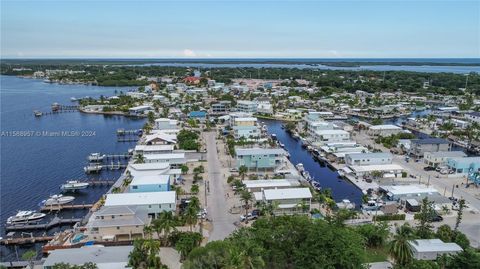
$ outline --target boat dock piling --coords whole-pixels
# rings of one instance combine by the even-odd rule
[[[5,227],[6,231],[10,231],[31,230],[47,230],[53,227],[57,226],[70,224],[74,224],[81,221],[83,219],[79,218],[75,218],[63,219],[58,217],[54,217],[50,222],[41,224],[31,223],[16,224],[6,225]]]

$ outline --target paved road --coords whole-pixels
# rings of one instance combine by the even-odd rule
[[[213,229],[208,241],[221,240],[225,238],[235,230],[234,223],[236,219],[233,215],[228,212],[229,208],[228,204],[225,200],[225,190],[227,187],[226,179],[221,169],[221,165],[217,151],[216,140],[215,141],[216,132],[209,132],[204,134],[207,147],[208,173],[208,178],[210,186],[210,192],[207,198],[208,200],[208,211],[210,216],[213,220]]]

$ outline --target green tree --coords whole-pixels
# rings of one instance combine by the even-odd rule
[[[243,181],[245,177],[247,172],[248,172],[248,168],[244,165],[243,165],[239,167],[239,175],[241,176],[241,180]]]
[[[248,211],[250,204],[253,200],[253,196],[252,193],[246,190],[243,190],[240,194],[240,199],[244,204],[245,212],[245,216],[249,215],[248,214]],[[248,217],[246,220],[247,224],[248,222]]]
[[[194,194],[198,194],[199,192],[199,185],[197,184],[193,184],[191,187],[191,188],[190,192]]]
[[[413,257],[412,251],[408,242],[409,240],[413,239],[413,229],[407,224],[405,224],[396,228],[396,232],[393,239],[390,243],[389,251],[390,255],[394,258],[396,263],[403,266],[407,264],[412,261]]]
[[[433,207],[433,202],[429,201],[427,197],[425,197],[422,201],[421,209],[418,215],[418,223],[416,227],[416,232],[419,237],[423,239],[427,239],[432,237],[433,231],[433,225],[431,225],[432,219],[435,213]]]
[[[189,170],[189,167],[187,165],[183,164],[182,166],[181,164],[181,170],[182,174],[187,174]]]
[[[172,231],[176,231],[177,222],[176,221],[171,211],[165,211],[161,212],[158,218],[153,220],[152,223],[153,228],[156,232],[159,239],[160,237],[166,246],[167,244],[167,239],[169,235]]]
[[[29,250],[22,254],[22,259],[26,261],[28,261],[30,269],[31,268],[33,268],[34,264],[33,265],[33,260],[36,258],[37,254],[37,252],[33,250]]]
[[[145,163],[145,158],[143,154],[136,154],[134,158],[134,163],[137,164]]]
[[[460,199],[458,204],[459,206],[456,221],[455,225],[454,230],[457,231],[460,224],[462,220],[464,207],[465,207],[465,201],[464,199]]]

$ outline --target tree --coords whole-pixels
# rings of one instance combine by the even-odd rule
[[[148,111],[147,118],[149,123],[152,124],[155,122],[155,116],[153,112],[151,110],[149,113]]]
[[[465,207],[465,201],[464,199],[460,199],[459,202],[459,206],[456,221],[455,225],[454,230],[457,231],[462,219],[464,207]]]
[[[412,251],[408,242],[410,240],[413,238],[413,229],[407,224],[405,224],[396,228],[396,233],[393,237],[393,239],[390,243],[389,253],[395,260],[397,264],[401,265],[405,265],[409,263],[413,258]]]
[[[433,225],[431,225],[432,220],[433,216],[435,213],[433,207],[433,202],[429,201],[427,197],[425,197],[422,201],[421,210],[418,215],[418,223],[416,227],[416,232],[417,234],[420,238],[425,239],[431,238],[433,231],[432,232]]]
[[[187,174],[189,170],[189,167],[187,165],[183,164],[182,166],[181,164],[181,170],[182,174]]]
[[[190,192],[194,194],[198,194],[199,190],[199,185],[197,184],[193,184],[191,187],[191,188]]]
[[[161,212],[158,218],[154,220],[153,220],[152,224],[153,228],[157,233],[158,238],[163,238],[163,241],[166,246],[167,242],[167,239],[169,235],[172,231],[176,231],[177,222],[174,218],[173,213],[170,211],[164,211],[162,212]],[[162,233],[163,237],[160,236]]]
[[[136,156],[135,154],[134,163],[137,164],[145,163],[145,158],[143,154],[137,154]]]
[[[453,256],[451,260],[447,263],[447,268],[452,269],[476,268],[480,268],[480,253],[471,248],[468,248],[463,251],[458,253],[458,254]]]
[[[386,242],[388,238],[389,234],[389,228],[387,223],[385,222],[379,222],[376,224],[368,224],[357,226],[356,229],[364,238],[367,246],[370,247],[379,247],[383,246]]]
[[[192,232],[183,232],[178,234],[180,235],[176,236],[178,237],[175,241],[175,248],[180,252],[181,256],[181,260],[184,260],[187,256],[194,248],[199,246],[202,240],[202,236],[200,233]]]
[[[129,259],[128,266],[132,267],[136,269],[161,269],[166,268],[162,264],[159,256],[160,246],[160,242],[156,240],[150,239],[138,239],[134,241],[134,248],[129,255]]]
[[[249,203],[253,201],[253,197],[252,193],[246,190],[243,190],[240,194],[240,200],[244,202],[245,214],[246,217],[248,215]],[[248,222],[248,218],[247,217],[246,222]]]
[[[73,265],[66,263],[58,263],[53,265],[53,269],[98,269],[98,267],[95,263],[89,262],[86,263],[82,265]]]
[[[248,168],[244,165],[243,165],[239,167],[239,175],[241,176],[241,180],[243,181],[247,172],[248,172]]]
[[[449,225],[444,224],[439,227],[438,228],[436,232],[436,237],[444,242],[452,242],[453,232]]]
[[[33,262],[37,255],[36,251],[32,250],[30,250],[22,254],[22,259],[28,261],[29,265],[30,268],[32,269],[34,265]]]

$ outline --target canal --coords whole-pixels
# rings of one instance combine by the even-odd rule
[[[302,148],[302,144],[300,140],[297,140],[292,137],[283,129],[281,127],[283,123],[281,121],[269,120],[261,120],[262,124],[266,125],[269,134],[276,134],[279,141],[285,145],[285,149],[289,152],[291,162],[295,165],[299,163],[303,163],[304,167],[317,182],[321,185],[322,189],[326,189],[328,188],[332,190],[332,194],[335,201],[340,201],[343,199],[347,199],[359,206],[361,203],[362,192],[357,187],[347,180],[340,178],[337,172],[320,163],[315,160],[310,152]]]

